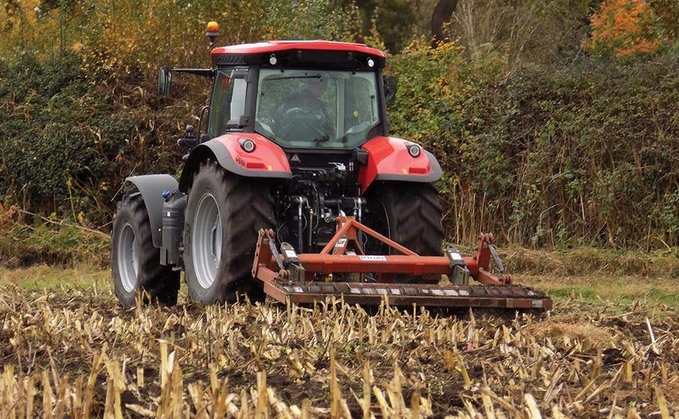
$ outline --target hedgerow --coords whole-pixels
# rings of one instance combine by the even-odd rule
[[[445,171],[440,183],[449,240],[468,243],[481,231],[493,231],[503,239],[520,245],[545,246],[592,245],[649,249],[679,246],[678,148],[679,116],[675,110],[679,97],[676,54],[671,49],[643,59],[614,60],[603,57],[581,57],[566,63],[511,63],[503,51],[487,44],[473,61],[457,42],[446,42],[433,49],[429,42],[417,41],[389,60],[388,71],[399,78],[398,95],[390,107],[392,134],[420,142],[437,155]],[[32,213],[65,218],[106,232],[125,176],[156,172],[175,173],[180,169],[182,152],[174,142],[206,102],[209,83],[203,79],[175,78],[172,97],[159,97],[155,92],[155,76],[159,65],[207,65],[208,53],[201,27],[208,18],[218,16],[216,2],[195,6],[159,1],[156,8],[135,9],[129,20],[115,19],[130,10],[132,2],[100,3],[65,21],[65,35],[57,52],[51,52],[39,35],[44,28],[35,22],[34,32],[13,28],[13,36],[21,36],[22,48],[0,49],[0,201]],[[324,22],[322,27],[300,22],[289,26],[290,6],[254,1],[252,6],[266,11],[267,28],[251,26],[258,17],[241,8],[234,9],[228,20],[240,30],[223,29],[222,43],[289,37],[350,40],[355,26],[355,11],[329,8],[327,1],[304,1],[306,16]],[[69,27],[81,23],[80,40],[69,47],[75,32]],[[178,23],[190,12],[195,13],[185,28]],[[6,37],[0,45],[20,40]]]
[[[527,65],[509,69],[498,55],[489,54],[485,61],[474,64],[461,60],[458,50],[446,44],[434,49],[415,44],[411,50],[392,60],[393,72],[403,75],[398,97],[391,110],[394,133],[420,140],[440,156],[446,173],[439,185],[444,194],[444,203],[450,210],[447,222],[450,236],[469,240],[481,230],[493,230],[515,243],[534,245],[590,244],[647,249],[677,245],[679,225],[678,191],[679,119],[674,108],[679,101],[679,80],[674,76],[679,68],[676,58],[670,55],[656,57],[646,61],[617,62],[588,59],[566,66]]]

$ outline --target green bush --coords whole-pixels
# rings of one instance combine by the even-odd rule
[[[90,188],[111,178],[112,162],[107,155],[115,138],[107,136],[98,137],[94,129],[97,120],[108,118],[113,121],[117,120],[116,116],[108,115],[100,97],[93,95],[80,73],[80,61],[72,54],[67,53],[52,57],[41,64],[34,56],[26,54],[14,65],[8,67],[0,98],[6,113],[3,117],[2,130],[8,136],[0,145],[0,157],[4,175],[0,180],[0,189],[9,201],[20,202],[30,210],[47,214],[68,208],[67,214],[73,211],[88,213],[93,209],[82,194],[74,189]]]
[[[588,244],[648,248],[679,245],[679,210],[676,187],[679,183],[679,170],[676,162],[679,157],[679,117],[675,111],[679,98],[678,62],[672,56],[658,57],[648,61],[622,63],[585,60],[566,66],[528,65],[510,70],[504,67],[501,57],[490,54],[484,62],[474,65],[461,60],[455,47],[445,46],[423,52],[421,47],[406,51],[394,60],[393,71],[401,76],[398,99],[392,108],[393,129],[396,134],[422,141],[440,157],[446,173],[440,184],[448,214],[449,236],[469,241],[481,230],[491,230],[518,244],[551,245]]]
[[[109,264],[109,240],[105,234],[94,231],[59,220],[54,217],[35,217],[21,210],[15,206],[6,207],[0,204],[0,266],[12,268],[18,268],[36,264],[47,264],[52,266],[73,267],[80,265],[94,266],[103,268]],[[29,223],[27,217],[34,218]]]

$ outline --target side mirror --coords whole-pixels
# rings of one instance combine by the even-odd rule
[[[385,99],[387,103],[392,103],[395,98],[397,90],[397,77],[390,75],[384,75],[383,78],[384,89],[385,95]]]
[[[172,75],[170,67],[161,67],[158,74],[158,91],[160,95],[165,96],[169,95]]]

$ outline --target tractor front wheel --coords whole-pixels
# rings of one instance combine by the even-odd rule
[[[176,305],[179,286],[179,271],[173,271],[171,267],[160,265],[160,252],[153,244],[150,223],[146,207],[140,194],[126,196],[119,203],[113,223],[111,258],[115,292],[121,304],[126,307],[134,306],[138,294],[144,303],[151,301],[169,305]]]
[[[199,304],[210,304],[224,302],[234,302],[239,294],[244,293],[252,300],[262,300],[264,296],[262,284],[252,278],[251,272],[259,228],[271,228],[274,224],[274,204],[268,183],[260,180],[238,176],[228,172],[214,162],[208,161],[203,163],[195,176],[188,198],[184,236],[184,249],[185,277],[191,299]]]

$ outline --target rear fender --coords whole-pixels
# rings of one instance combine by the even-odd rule
[[[202,162],[208,159],[214,159],[226,170],[235,174],[247,177],[258,177],[284,179],[292,176],[290,166],[285,153],[281,147],[257,133],[233,133],[223,135],[201,144],[194,148],[188,158],[180,179],[179,188],[182,192],[187,192],[193,182],[193,176]],[[246,152],[240,144],[247,139],[254,142],[255,146],[254,151]]]
[[[162,223],[162,208],[165,200],[163,195],[166,191],[169,192],[175,191],[178,187],[178,181],[173,177],[166,174],[155,174],[136,176],[126,178],[125,182],[133,184],[141,194],[148,213],[152,236],[153,247],[160,248],[162,244],[162,237],[161,233]]]
[[[364,144],[361,148],[368,152],[368,161],[360,170],[358,180],[361,185],[361,192],[365,193],[372,182],[376,180],[422,182],[434,182],[441,178],[442,172],[440,165],[434,155],[421,148],[421,153],[416,157],[412,157],[408,151],[408,147],[416,144],[399,138],[387,137],[375,137]]]

